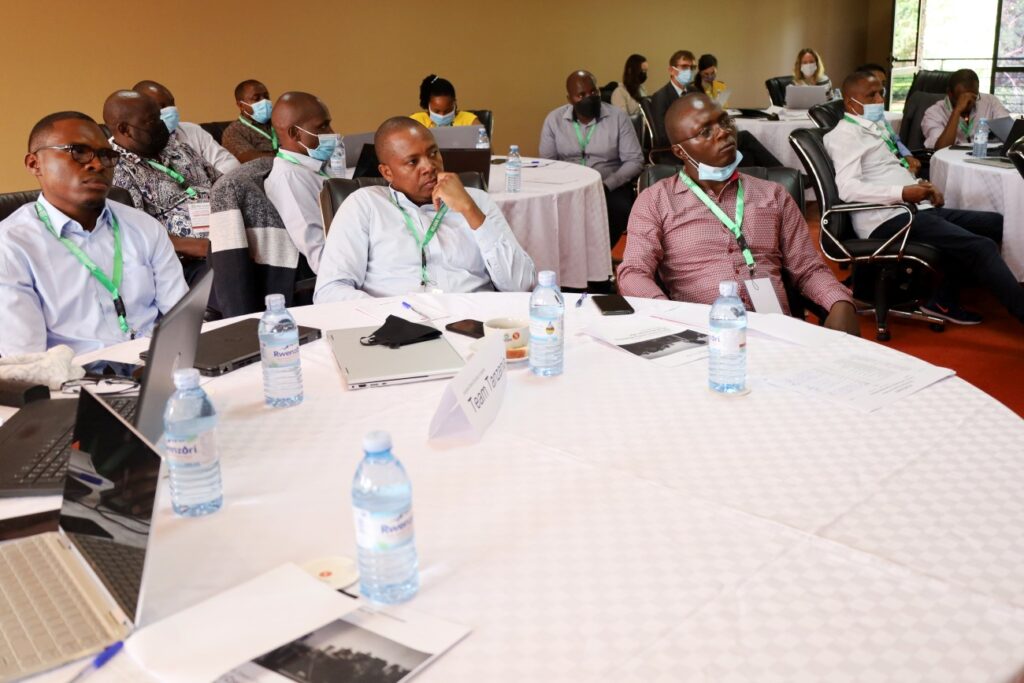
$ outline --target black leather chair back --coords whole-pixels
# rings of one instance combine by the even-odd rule
[[[466,110],[468,111],[476,116],[484,127],[489,138],[491,139],[493,148],[493,114],[492,110]]]
[[[211,122],[199,123],[200,127],[207,131],[215,140],[218,144],[222,144],[222,138],[224,130],[233,122],[231,121],[220,121],[216,122]]]
[[[1007,151],[1007,155],[1011,160],[1020,175],[1024,178],[1024,138],[1022,138],[1013,143]]]
[[[6,219],[19,208],[25,204],[35,202],[41,191],[36,189],[34,190],[20,191],[0,194],[0,220]],[[131,197],[127,190],[117,187],[112,187],[108,195],[108,199],[133,207]]]
[[[785,167],[766,168],[762,167],[744,167],[740,169],[741,173],[780,184],[794,198],[802,213],[805,208],[803,176],[798,170]],[[654,183],[677,174],[683,168],[677,165],[661,164],[645,166],[638,180],[638,191],[641,192]]]
[[[926,110],[936,102],[944,98],[946,94],[923,92],[919,91],[910,96],[904,105],[903,118],[900,129],[900,138],[909,149],[913,151],[924,149],[924,136],[921,123]]]
[[[790,75],[771,78],[766,80],[765,84],[772,104],[776,106],[785,106],[785,99],[786,87],[794,82],[794,78]]]
[[[949,81],[953,73],[952,71],[931,70],[920,70],[915,75],[907,94],[908,101],[910,96],[918,92],[946,95]]]
[[[811,107],[808,113],[810,117],[819,128],[828,131],[835,127],[842,118],[845,112],[845,104],[842,99],[831,101]]]
[[[834,165],[825,148],[823,138],[827,131],[817,128],[815,129],[796,129],[789,136],[790,143],[812,180],[814,193],[817,199],[821,215],[841,202],[835,179]],[[829,217],[828,221],[822,224],[821,230],[828,233],[832,239],[820,241],[823,249],[829,257],[838,260],[844,260],[847,256],[835,243],[855,237],[847,214],[837,213]]]
[[[336,178],[331,178],[324,182],[320,195],[321,210],[323,218],[325,234],[329,231],[331,223],[342,203],[353,193],[362,188],[372,186],[385,186],[389,183],[383,178],[377,177],[364,177],[356,179]],[[458,174],[464,186],[482,190],[487,189],[484,180],[479,172],[464,172]]]
[[[603,86],[600,87],[600,96],[603,102],[611,104],[611,95],[618,86],[618,82],[612,81]]]

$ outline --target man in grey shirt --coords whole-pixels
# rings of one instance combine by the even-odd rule
[[[642,170],[643,156],[632,122],[621,109],[602,102],[595,78],[589,71],[576,71],[568,76],[566,86],[568,103],[549,113],[543,125],[539,152],[541,157],[585,165],[598,171],[602,176],[608,210],[611,243],[613,247],[625,230],[635,195],[633,182]]]

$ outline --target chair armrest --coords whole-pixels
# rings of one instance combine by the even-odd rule
[[[916,206],[908,203],[884,204],[874,203],[845,203],[835,205],[823,213],[820,219],[822,223],[827,222],[827,217],[833,213],[854,213],[860,211],[890,209],[903,211],[906,216],[906,223],[869,257],[869,260],[882,256],[883,254],[894,241],[901,238],[897,258],[902,259],[912,223],[914,213],[916,213]]]

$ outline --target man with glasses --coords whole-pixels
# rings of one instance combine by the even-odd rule
[[[796,203],[779,184],[738,173],[739,157],[735,124],[722,108],[703,93],[685,95],[671,106],[665,121],[674,154],[683,165],[678,174],[656,183],[639,195],[630,216],[625,256],[618,270],[619,291],[623,295],[711,304],[717,298],[719,283],[724,280],[741,281],[740,294],[747,308],[761,312],[790,312],[782,275],[785,271],[795,289],[826,312],[825,326],[859,336],[859,327],[850,292],[837,281],[811,243],[807,224]],[[655,280],[659,275],[665,290]]]
[[[158,104],[152,98],[130,90],[121,90],[107,97],[103,112],[105,122],[112,134],[112,147],[121,154],[114,172],[113,184],[129,191],[134,205],[163,223],[182,262],[187,282],[191,284],[197,281],[208,268],[206,261],[209,252],[210,188],[221,175],[190,146],[172,137],[161,116]]]
[[[955,145],[970,145],[979,121],[1006,117],[1010,115],[1005,106],[992,94],[979,94],[980,86],[978,74],[970,69],[960,69],[952,74],[948,83],[946,97],[932,105],[925,111],[921,123],[925,147],[936,150]]]
[[[266,194],[277,210],[294,245],[305,258],[313,274],[319,272],[320,260],[324,245],[324,228],[319,196],[324,182],[328,177],[325,169],[340,137],[331,128],[331,114],[322,101],[313,95],[302,92],[287,92],[282,95],[274,106],[272,116],[273,128],[280,147],[276,153],[272,169],[264,184]]]
[[[650,101],[653,120],[649,122],[652,128],[654,139],[654,149],[664,149],[670,146],[666,132],[665,116],[672,104],[692,87],[696,71],[697,60],[694,54],[687,50],[678,50],[671,57],[669,61],[668,73],[670,77],[669,82],[651,96]]]
[[[0,357],[42,351],[59,344],[68,345],[78,354],[149,334],[161,314],[166,313],[187,291],[178,260],[161,224],[141,211],[106,199],[118,153],[111,148],[97,124],[84,113],[66,111],[43,117],[31,131],[25,165],[42,186],[39,199],[18,209],[0,224],[0,310],[4,311],[0,332]]]

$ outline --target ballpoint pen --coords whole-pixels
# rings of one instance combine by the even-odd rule
[[[430,317],[426,315],[422,312],[418,310],[406,301],[402,301],[401,303],[404,308],[410,310],[418,315],[424,320],[430,320]]]
[[[589,293],[588,292],[584,292],[578,299],[576,303],[575,304],[575,308],[580,308],[587,297]]]
[[[88,665],[67,683],[77,683],[85,679],[93,673],[108,663],[123,647],[123,641],[118,641],[106,648]]]

